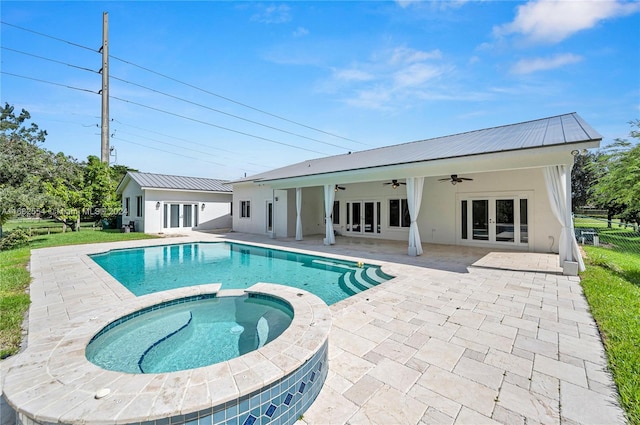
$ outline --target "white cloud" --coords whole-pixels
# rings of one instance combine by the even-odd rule
[[[547,58],[540,58],[524,59],[519,61],[511,68],[511,72],[517,74],[527,74],[540,71],[544,71],[561,67],[563,66],[580,62],[583,58],[581,56],[572,54],[562,54]]]
[[[437,49],[429,52],[421,51],[409,48],[404,47],[401,47],[394,49],[390,60],[391,64],[406,64],[425,61],[425,60],[436,59],[440,59],[442,56],[441,51]]]
[[[402,46],[374,53],[369,61],[356,63],[346,68],[333,70],[332,80],[322,85],[327,91],[346,93],[353,93],[351,97],[344,100],[348,104],[354,106],[373,109],[395,109],[420,100],[436,87],[433,82],[441,77],[445,72],[450,71],[452,67],[443,63],[441,50],[423,51]]]
[[[395,3],[399,5],[401,8],[405,9],[411,6],[424,5],[433,8],[445,9],[452,8],[457,8],[462,6],[470,0],[438,0],[434,1],[416,0],[395,0]]]
[[[267,5],[259,4],[258,7],[259,11],[252,16],[251,20],[263,23],[270,24],[278,24],[285,23],[291,21],[290,7],[284,4],[278,5]]]
[[[296,37],[303,37],[309,34],[309,32],[306,28],[302,27],[298,27],[293,33],[293,36]]]
[[[423,63],[416,63],[396,71],[393,77],[395,88],[411,87],[418,87],[435,78],[441,75],[444,71],[442,67]]]
[[[345,81],[369,81],[374,79],[375,77],[369,73],[361,70],[355,69],[346,69],[342,70],[336,70],[334,73],[334,78],[338,80]]]
[[[640,3],[615,0],[534,0],[517,7],[517,14],[514,21],[494,28],[494,35],[522,34],[534,42],[557,43],[580,31],[592,28],[604,20],[634,13],[640,10]]]

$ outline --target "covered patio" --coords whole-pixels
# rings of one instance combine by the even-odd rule
[[[404,241],[408,256],[423,255],[422,243],[452,245],[543,253],[558,252],[563,273],[574,275],[584,268],[572,230],[571,203],[571,171],[575,157],[585,149],[599,146],[601,136],[576,114],[572,113],[558,116],[431,139],[306,161],[253,176],[233,182],[234,202],[238,209],[233,218],[233,229],[240,232],[268,235],[274,238],[293,237],[299,241],[311,235],[324,235],[323,243],[328,246],[335,244],[335,235]]]

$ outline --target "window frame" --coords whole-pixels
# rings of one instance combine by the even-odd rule
[[[407,198],[390,198],[389,202],[388,227],[396,229],[409,228],[411,222]],[[392,214],[396,208],[392,208],[392,202],[398,202],[397,211],[398,216],[394,218]]]
[[[251,217],[251,200],[241,200],[240,203],[240,213],[239,218],[244,219],[250,219]]]

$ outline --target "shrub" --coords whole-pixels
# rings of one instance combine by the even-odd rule
[[[26,246],[30,243],[31,237],[29,230],[19,227],[8,233],[0,240],[0,251],[4,251],[22,247]]]

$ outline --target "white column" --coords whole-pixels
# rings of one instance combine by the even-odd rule
[[[296,240],[303,240],[302,229],[301,213],[302,199],[302,188],[296,188]]]

